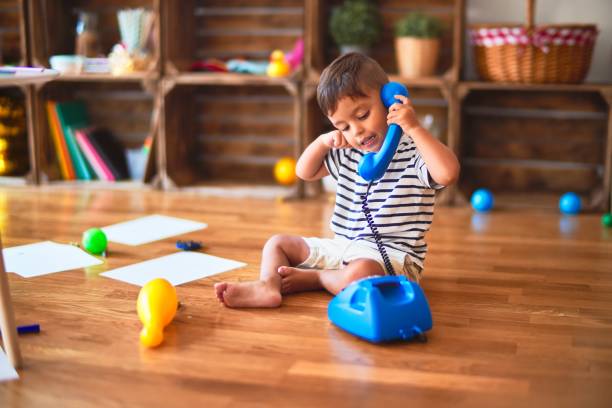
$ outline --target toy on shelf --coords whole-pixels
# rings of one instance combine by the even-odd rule
[[[485,212],[490,211],[493,207],[494,203],[494,199],[493,195],[490,190],[484,188],[480,188],[475,191],[472,195],[470,201],[473,209],[478,212]]]
[[[606,213],[608,214],[604,214],[601,219],[602,225],[609,228],[612,227],[612,213]]]
[[[291,185],[295,183],[296,179],[296,163],[294,159],[290,157],[284,157],[277,161],[274,167],[274,175],[276,180],[279,184],[286,185]]]
[[[259,75],[265,75],[269,66],[268,61],[254,61],[239,59],[232,59],[227,62],[226,67],[229,72],[234,72],[239,73]]]
[[[176,290],[172,284],[163,278],[158,278],[150,281],[142,287],[139,293],[137,301],[137,309],[138,315],[143,327],[140,333],[140,340],[141,344],[147,347],[155,347],[161,344],[163,340],[163,330],[173,319],[176,313],[178,306]]]
[[[271,77],[284,77],[289,75],[291,71],[290,65],[285,59],[284,53],[280,50],[274,50],[270,57],[270,62],[267,68],[267,75]]]
[[[293,49],[285,55],[285,59],[289,64],[292,70],[297,70],[302,63],[304,54],[304,43],[302,38],[299,38],[296,42]]]
[[[209,58],[207,59],[193,62],[191,66],[191,71],[197,71],[218,72],[228,72],[227,64],[223,61],[215,58]]]
[[[379,276],[354,282],[343,290],[328,304],[328,317],[337,326],[361,338],[374,343],[398,340],[409,340],[415,337],[422,341],[426,341],[425,332],[432,328],[432,317],[428,302],[422,290],[418,284],[410,281],[404,276]]]
[[[106,250],[107,246],[107,238],[105,234],[101,229],[97,228],[91,228],[84,232],[82,238],[82,245],[85,250],[90,253],[95,255],[99,255],[103,254]]]
[[[579,213],[581,209],[581,200],[577,193],[569,192],[562,195],[559,201],[559,208],[562,213],[569,215],[574,215]]]

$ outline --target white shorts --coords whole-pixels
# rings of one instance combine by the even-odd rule
[[[350,262],[357,259],[370,259],[378,262],[386,272],[386,269],[381,255],[376,244],[371,242],[362,240],[354,241],[341,237],[336,237],[332,239],[308,237],[310,238],[303,237],[310,250],[310,253],[306,260],[296,267],[308,269],[341,269]],[[412,281],[419,282],[421,275],[421,268],[411,260],[407,254],[401,251],[386,247],[385,248],[394,270],[396,274],[404,275]]]

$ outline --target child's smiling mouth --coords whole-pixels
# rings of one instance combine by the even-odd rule
[[[372,135],[367,137],[361,141],[361,146],[363,146],[365,148],[373,148],[376,142],[376,135]]]

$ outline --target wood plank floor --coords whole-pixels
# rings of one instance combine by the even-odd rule
[[[328,199],[288,202],[270,200],[210,198],[184,193],[113,191],[71,191],[66,189],[0,188],[0,230],[5,247],[43,240],[62,242],[78,241],[85,228],[115,223],[147,214],[160,213],[209,223],[209,228],[180,238],[203,240],[208,254],[244,261],[249,267],[176,287],[183,306],[166,332],[164,345],[154,350],[140,349],[138,339],[140,327],[136,312],[137,287],[97,276],[102,271],[174,252],[175,238],[133,248],[111,243],[109,256],[103,266],[28,279],[9,274],[17,324],[41,323],[42,333],[19,337],[25,364],[19,381],[0,384],[0,407],[51,406],[220,406],[224,407],[279,406],[349,406],[558,407],[612,407],[612,231],[601,227],[598,214],[564,218],[553,212],[514,210],[476,216],[467,208],[438,208],[429,238],[430,248],[422,284],[430,302],[435,324],[427,342],[374,345],[358,340],[330,324],[325,311],[331,296],[321,291],[285,297],[282,307],[274,310],[230,310],[217,303],[211,286],[219,280],[252,280],[259,274],[260,250],[267,238],[277,232],[317,236],[330,234],[327,225],[332,207]]]

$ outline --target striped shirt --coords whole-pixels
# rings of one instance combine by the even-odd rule
[[[422,268],[427,250],[425,236],[432,222],[436,189],[443,187],[431,179],[425,163],[411,138],[403,134],[396,152],[387,170],[382,178],[373,182],[367,197],[367,205],[371,212],[374,223],[385,247],[397,249],[407,254],[411,260]],[[368,183],[358,175],[357,170],[359,162],[365,153],[353,148],[348,149],[331,149],[325,157],[325,164],[329,173],[337,182],[336,199],[334,213],[331,219],[331,229],[337,235],[353,240],[364,240],[375,242],[374,238],[363,211],[362,197],[367,191]]]

